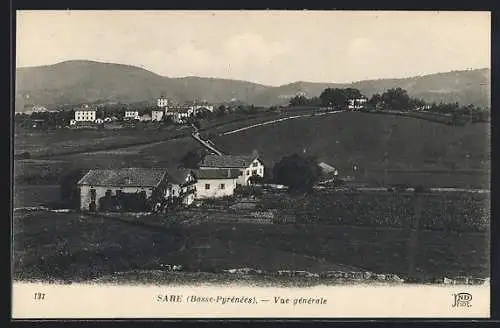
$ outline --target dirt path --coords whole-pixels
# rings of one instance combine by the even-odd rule
[[[262,126],[273,124],[293,119],[301,118],[306,117],[321,116],[329,114],[335,114],[340,113],[345,111],[342,110],[340,111],[332,111],[320,113],[311,114],[307,114],[291,116],[273,120],[255,124],[241,128],[230,131],[225,132],[220,135],[229,135],[250,129],[257,127]]]

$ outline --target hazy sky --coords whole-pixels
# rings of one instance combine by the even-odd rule
[[[82,59],[135,65],[168,77],[197,76],[242,79],[270,85],[277,85],[298,81],[327,82],[350,82],[364,79],[411,76],[462,69],[490,67],[490,12],[438,12],[286,11],[234,11],[230,12],[190,11],[17,11],[17,67],[45,65],[73,59]]]

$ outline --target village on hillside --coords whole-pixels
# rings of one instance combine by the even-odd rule
[[[243,189],[253,186],[257,186],[275,190],[287,190],[287,186],[269,181],[265,166],[257,151],[246,155],[223,154],[211,140],[202,138],[193,118],[204,112],[214,112],[214,106],[206,103],[195,105],[169,106],[169,100],[163,96],[157,99],[157,106],[141,116],[138,110],[124,110],[121,119],[114,117],[97,118],[97,108],[86,106],[74,109],[74,117],[69,122],[69,128],[84,128],[94,125],[103,125],[114,122],[161,122],[168,120],[177,124],[189,124],[193,130],[192,136],[206,151],[200,161],[194,165],[164,168],[152,167],[143,167],[108,169],[90,169],[76,184],[79,197],[79,210],[91,212],[139,212],[166,213],[175,209],[190,207],[195,201],[199,201],[232,197],[238,189]],[[318,166],[320,170],[319,184],[334,183],[339,171],[327,163],[320,162]],[[361,99],[349,99],[347,110],[361,110],[368,99]]]
[[[415,11],[284,10],[191,11],[161,10],[14,10],[13,23],[11,85],[11,186],[10,190],[12,315],[17,319],[168,318],[284,318],[450,317],[491,318],[492,232],[492,188],[491,12]]]

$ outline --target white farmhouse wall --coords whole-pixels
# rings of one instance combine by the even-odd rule
[[[135,118],[139,116],[139,115],[138,111],[125,111],[125,118]]]
[[[152,195],[153,188],[129,187],[113,187],[91,186],[84,185],[79,187],[80,189],[80,210],[89,210],[89,206],[91,201],[91,195],[90,190],[95,188],[96,192],[96,207],[100,206],[99,205],[99,199],[105,196],[107,190],[111,190],[111,195],[116,195],[116,190],[120,190],[124,193],[134,193],[138,192],[145,191],[148,198]]]
[[[168,105],[168,99],[166,98],[158,98],[157,101],[157,106],[161,108],[169,106]]]
[[[196,184],[196,198],[198,199],[217,198],[234,195],[234,191],[236,187],[237,181],[236,179],[199,179]],[[210,185],[210,189],[206,189],[207,184]],[[224,189],[221,188],[221,184],[224,184]]]
[[[164,112],[162,111],[152,111],[151,120],[154,121],[161,121],[163,118]]]
[[[239,169],[240,173],[241,173],[236,180],[238,185],[242,185],[244,186],[248,185],[248,181],[250,177],[254,174],[259,176],[263,178],[264,176],[264,172],[265,168],[263,164],[258,160],[256,158],[247,168],[243,169]],[[227,169],[227,167],[210,167],[201,165],[201,167],[200,168],[208,170]],[[234,168],[231,169],[234,170]]]
[[[244,171],[244,175],[239,178],[239,184],[246,185],[248,185],[248,181],[249,179],[252,175],[256,175],[263,178],[264,176],[264,167],[262,163],[258,160],[254,160]]]
[[[96,111],[88,110],[75,110],[75,121],[80,122],[94,122],[96,119]]]

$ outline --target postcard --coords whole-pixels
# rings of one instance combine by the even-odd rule
[[[16,12],[16,41],[13,180],[12,313],[13,319],[187,318],[490,318],[490,204],[491,20],[489,12],[438,11],[215,11],[21,10]]]

